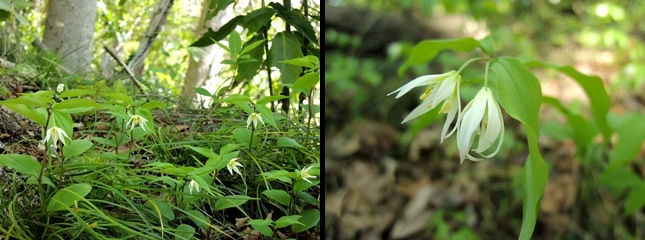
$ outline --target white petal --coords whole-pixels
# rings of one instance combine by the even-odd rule
[[[397,92],[399,92],[398,93],[395,98],[399,98],[411,90],[416,87],[425,86],[438,82],[453,74],[454,74],[455,70],[449,72],[441,74],[427,75],[422,76],[415,79],[404,85],[398,89],[388,94],[387,96],[389,96]]]
[[[425,98],[422,103],[413,110],[402,122],[402,124],[414,119],[426,113],[432,109],[428,107],[428,106],[431,100],[430,98]]]
[[[460,79],[460,75],[453,75],[443,80],[439,85],[428,97],[432,100],[430,107],[432,109],[438,105],[439,103],[444,101],[451,97],[457,88],[457,84]]]
[[[462,162],[466,157],[471,148],[475,133],[480,124],[484,114],[486,105],[486,91],[484,87],[477,94],[473,100],[471,100],[465,108],[462,115],[460,115],[460,125],[457,131],[457,137],[458,149],[460,153],[460,158]]]
[[[441,143],[442,143],[444,139],[452,135],[458,127],[459,126],[459,122],[455,123],[455,125],[449,133],[447,133],[449,128],[458,112],[460,113],[461,105],[460,107],[460,102],[458,96],[458,94],[457,94],[447,101],[452,101],[452,105],[451,108],[448,113],[444,125],[441,136]]]

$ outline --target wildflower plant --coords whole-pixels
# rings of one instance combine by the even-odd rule
[[[467,52],[478,49],[486,56],[473,58],[465,62],[460,69],[438,74],[431,74],[418,77],[389,94],[399,98],[418,87],[426,87],[425,91],[420,96],[421,103],[402,121],[405,123],[415,119],[435,108],[440,108],[438,113],[447,115],[441,135],[441,142],[455,133],[460,162],[465,160],[480,161],[494,157],[499,152],[504,139],[504,121],[503,112],[521,123],[526,133],[529,154],[525,163],[522,179],[523,215],[519,239],[530,239],[533,233],[537,218],[539,203],[545,188],[548,176],[547,166],[540,152],[538,144],[539,131],[538,118],[541,103],[545,102],[563,109],[557,100],[543,97],[538,79],[527,67],[546,67],[555,69],[571,77],[583,86],[588,95],[595,95],[591,102],[594,119],[606,143],[610,133],[606,118],[608,110],[608,98],[601,81],[597,78],[584,75],[570,67],[553,65],[536,61],[497,55],[493,47],[493,38],[489,36],[479,41],[472,38],[466,38],[450,40],[428,40],[417,44],[407,60],[399,70],[399,75],[403,75],[410,66],[429,62],[440,52],[445,49],[450,49]],[[472,100],[462,110],[461,105],[460,87],[470,82],[462,78],[461,72],[472,63],[477,61],[486,62],[483,72],[484,78],[483,85]],[[569,112],[570,121],[575,120]]]

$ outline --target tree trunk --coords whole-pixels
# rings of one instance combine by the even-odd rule
[[[143,73],[144,65],[144,61],[150,51],[151,47],[166,21],[171,8],[175,0],[160,0],[154,7],[153,15],[151,20],[150,25],[141,41],[139,46],[131,61],[128,64],[128,65],[135,75],[140,75]]]
[[[193,48],[190,54],[189,60],[189,64],[184,83],[180,94],[182,99],[187,102],[191,101],[195,94],[194,88],[203,86],[214,72],[215,60],[219,54],[220,58],[224,55],[223,51],[215,51],[221,48],[216,43],[208,46],[199,48]],[[218,12],[217,15],[208,20],[206,18],[210,9],[209,8],[209,0],[203,0],[201,13],[199,22],[196,28],[196,34],[195,39],[198,39],[210,28],[216,31],[224,24],[223,19],[226,14],[226,9]]]
[[[53,1],[49,1],[43,41],[48,48],[58,54],[62,61],[63,66],[73,72],[83,73],[91,71],[94,29],[97,13],[97,4],[96,0],[57,0]]]

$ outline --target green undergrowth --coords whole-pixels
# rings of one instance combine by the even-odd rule
[[[284,97],[270,96],[254,99],[238,94],[209,95],[214,100],[209,108],[189,111],[174,105],[171,101],[135,95],[118,81],[112,84],[99,81],[94,84],[33,92],[4,100],[0,104],[38,125],[40,133],[30,140],[13,143],[40,145],[40,152],[4,152],[0,157],[2,175],[0,203],[0,236],[10,239],[237,239],[258,235],[262,239],[285,238],[299,239],[319,231],[320,134],[304,111],[295,110],[288,114],[272,111],[269,103]],[[259,117],[254,123],[249,116]]]

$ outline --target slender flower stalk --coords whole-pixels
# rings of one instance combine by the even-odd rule
[[[421,76],[411,81],[388,95],[388,96],[398,92],[396,99],[407,93],[414,88],[423,86],[427,86],[425,92],[420,98],[423,102],[416,108],[401,122],[405,123],[422,115],[433,109],[443,102],[439,113],[447,113],[447,118],[442,131],[441,141],[453,134],[457,128],[459,122],[448,132],[449,128],[455,117],[461,115],[461,108],[459,88],[461,80],[461,77],[458,72],[453,70],[447,73]]]
[[[483,159],[470,155],[470,153],[475,138],[476,133],[479,137],[477,148],[473,150],[484,158],[490,158],[496,154],[499,150],[503,141],[504,135],[504,124],[501,110],[494,97],[492,91],[489,87],[483,87],[477,94],[473,100],[464,108],[463,113],[457,121],[460,125],[457,131],[457,143],[460,154],[460,163],[467,159],[474,161],[479,161]],[[482,153],[490,148],[499,137],[498,144],[496,150],[489,154]]]

